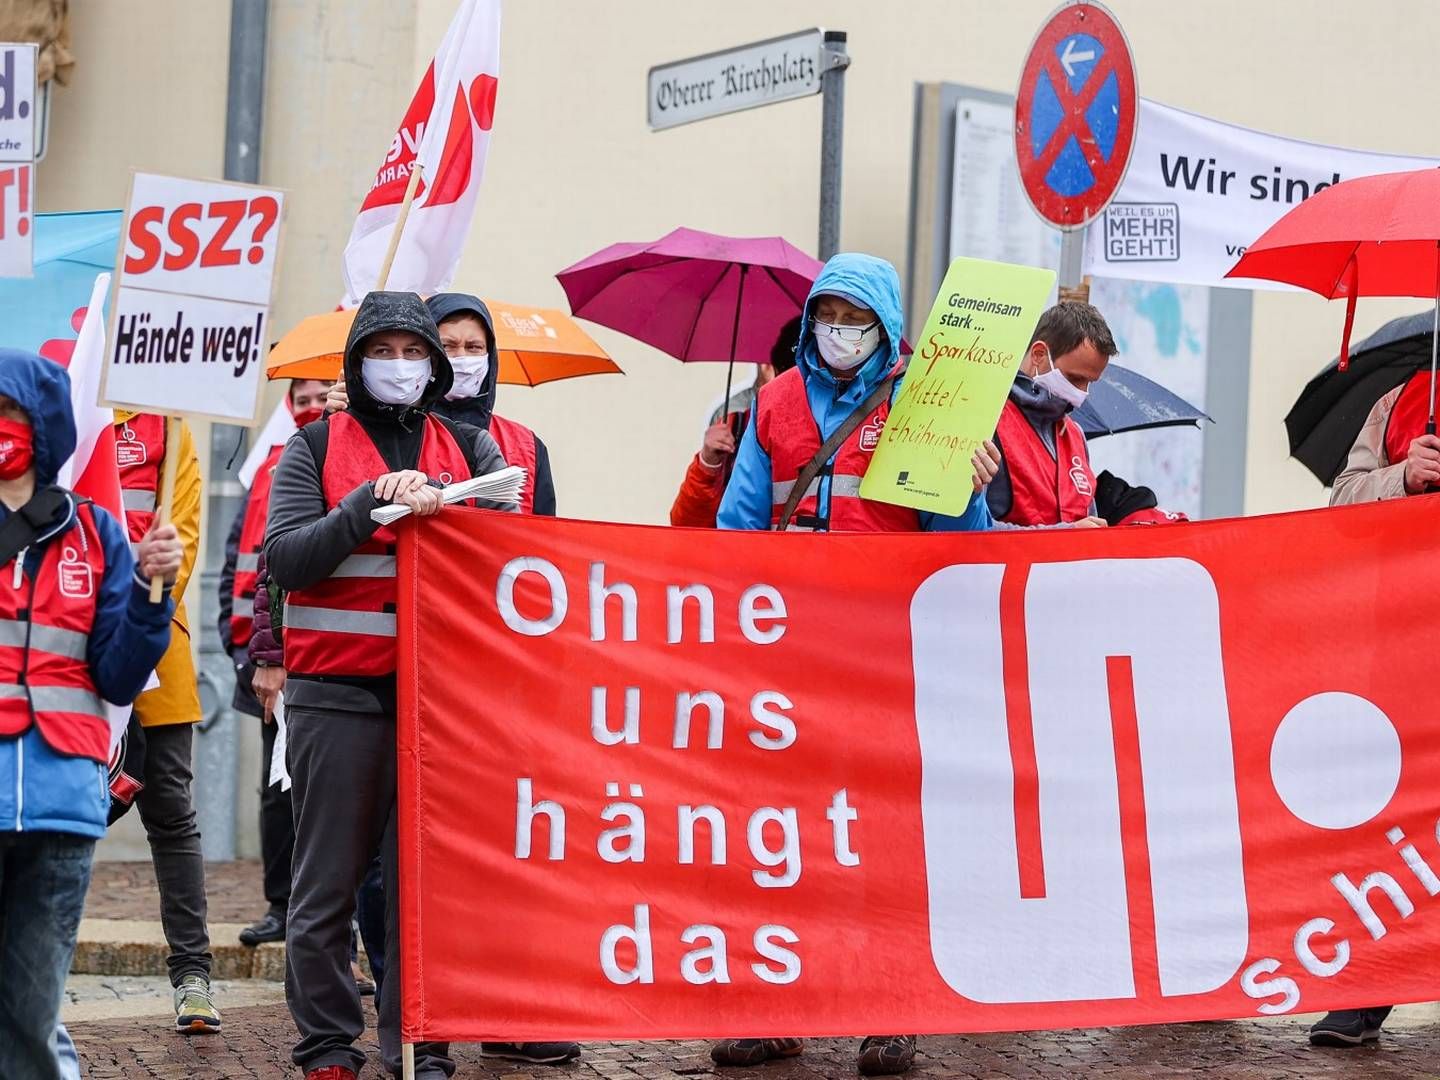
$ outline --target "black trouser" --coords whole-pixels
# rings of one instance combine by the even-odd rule
[[[395,716],[292,706],[287,709],[287,753],[295,826],[295,853],[286,946],[286,997],[300,1036],[291,1058],[306,1071],[337,1064],[359,1072],[366,1054],[354,1045],[364,1030],[364,1015],[349,963],[351,926],[358,889],[367,874],[377,847],[381,852],[386,896],[386,968],[393,976],[383,980],[378,1006],[381,1052],[385,1068],[396,1077],[401,1074],[398,887],[396,820]],[[416,1046],[416,1077],[450,1076],[455,1068],[446,1044],[422,1043]]]
[[[293,857],[295,833],[291,794],[278,783],[270,784],[271,761],[279,726],[273,720],[262,724],[261,784],[259,806],[259,819],[264,895],[272,910],[283,918],[287,913],[291,890],[291,866]]]
[[[135,801],[149,841],[160,898],[161,921],[170,952],[167,963],[172,986],[189,974],[210,975],[212,963],[207,925],[207,905],[202,847],[191,795],[193,727],[191,723],[145,727],[146,746],[143,788]]]

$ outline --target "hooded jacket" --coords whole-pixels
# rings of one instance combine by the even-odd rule
[[[805,383],[807,400],[823,441],[855,410],[894,367],[899,357],[903,318],[898,274],[887,261],[865,254],[841,253],[831,258],[822,269],[809,294],[796,351],[796,364]],[[837,293],[876,312],[884,332],[879,346],[848,382],[839,381],[820,358],[811,321],[818,296]],[[770,457],[758,443],[757,424],[751,423],[745,431],[717,518],[719,528],[769,530],[772,512],[772,477]],[[972,496],[964,513],[956,518],[922,511],[918,516],[923,531],[977,531],[992,528],[993,522],[984,498]],[[819,517],[828,519],[831,478],[822,472],[819,487]],[[891,399],[893,405],[902,384],[897,380]],[[758,407],[764,408],[763,393]]]
[[[433,407],[434,413],[485,430],[489,430],[496,400],[499,367],[497,341],[493,321],[487,306],[476,296],[460,293],[439,293],[426,300],[426,304],[437,325],[456,314],[474,314],[485,328],[490,364],[480,393],[477,397],[448,401],[442,396]],[[529,479],[534,495],[534,513],[549,516],[556,515],[556,500],[552,473],[545,444],[532,430],[536,451],[535,475]]]
[[[426,413],[452,385],[453,372],[439,340],[437,328],[422,300],[414,293],[372,292],[360,303],[346,347],[344,369],[350,411],[374,443],[388,470],[414,469],[419,459]],[[330,576],[343,560],[377,531],[369,513],[380,505],[369,482],[356,487],[332,509],[327,504],[322,483],[323,461],[328,448],[326,421],[320,419],[290,438],[274,473],[263,551],[271,580],[286,592],[311,586]],[[362,371],[363,343],[371,334],[388,330],[404,330],[422,337],[431,348],[432,377],[414,406],[394,406],[377,401],[365,388]],[[292,678],[287,685],[287,704],[357,712],[394,712],[395,679],[391,676],[378,678]],[[506,466],[500,451],[487,432],[459,423],[455,427],[477,475],[496,471]],[[477,504],[492,509],[515,510],[514,505],[481,501]]]
[[[92,517],[103,546],[105,571],[96,593],[94,620],[88,639],[86,660],[96,689],[105,700],[123,706],[133,702],[168,646],[173,606],[168,596],[159,604],[149,603],[149,583],[138,579],[124,529],[105,509],[92,506]],[[58,755],[46,743],[34,724],[20,736],[0,739],[0,831],[52,830],[99,838],[105,831],[109,802],[107,768],[92,760]],[[0,393],[20,403],[32,420],[36,490],[53,485],[62,464],[74,453],[76,438],[67,372],[53,362],[18,350],[0,348]],[[78,501],[72,494],[25,554],[25,573],[34,575],[51,540],[73,525]],[[10,567],[0,574],[0,588],[10,587]],[[11,512],[0,503],[0,524]]]

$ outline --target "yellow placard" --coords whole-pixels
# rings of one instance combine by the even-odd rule
[[[1051,270],[961,257],[951,263],[912,355],[901,389],[860,488],[861,497],[953,516],[963,513],[973,492],[973,450],[992,436],[1010,388],[1056,276]]]

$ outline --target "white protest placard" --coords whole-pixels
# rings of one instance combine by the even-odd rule
[[[29,277],[33,275],[33,248],[34,166],[36,126],[36,67],[37,45],[21,43],[0,43],[0,277]]]
[[[34,43],[0,43],[0,163],[31,163],[35,157],[36,107],[36,69],[37,47]]]
[[[171,415],[182,414],[253,425],[262,388],[268,314],[278,257],[284,202],[283,191],[250,185],[136,173],[133,178],[117,267],[100,404]]]
[[[1247,289],[1283,289],[1287,286],[1250,279],[1240,281],[1224,278],[1250,244],[1287,212],[1313,194],[1339,182],[1361,176],[1415,170],[1440,164],[1432,159],[1376,153],[1310,143],[1247,129],[1143,99],[1138,112],[1138,128],[1128,173],[1112,204],[1087,230],[1085,273],[1102,277]]]

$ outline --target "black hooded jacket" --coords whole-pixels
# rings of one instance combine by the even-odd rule
[[[347,344],[344,365],[350,412],[370,437],[390,470],[414,469],[419,460],[426,409],[448,391],[454,376],[439,340],[435,324],[422,300],[414,293],[372,292],[361,303]],[[289,440],[274,473],[263,549],[270,576],[280,588],[289,591],[314,585],[324,579],[378,528],[369,513],[380,505],[370,483],[360,484],[332,509],[327,508],[322,481],[323,462],[328,450],[326,420],[311,423]],[[385,330],[405,330],[423,337],[431,348],[433,377],[415,406],[393,406],[378,402],[365,388],[362,374],[363,342],[370,335]],[[288,704],[361,712],[391,712],[394,707],[394,677],[378,678],[292,678],[285,691]],[[478,476],[499,470],[506,464],[489,432],[458,423],[452,427]],[[478,503],[493,509],[515,510],[514,504]]]
[[[475,397],[457,400],[446,400],[442,393],[431,409],[439,415],[486,430],[490,428],[496,398],[499,366],[494,323],[487,306],[476,296],[460,293],[441,293],[428,298],[426,304],[437,325],[456,314],[472,314],[478,317],[486,332],[488,350],[491,360],[480,394]],[[545,444],[535,434],[536,454],[535,476],[529,478],[534,490],[534,514],[550,516],[556,515],[556,498],[552,473]]]

